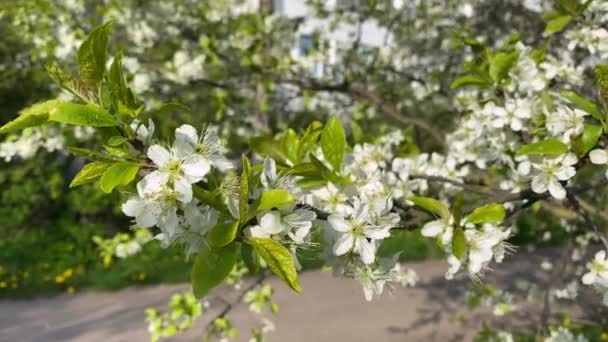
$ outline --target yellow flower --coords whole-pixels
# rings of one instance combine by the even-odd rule
[[[67,288],[67,293],[70,294],[74,294],[75,292],[75,288],[71,286]]]
[[[65,279],[63,276],[59,275],[55,277],[55,282],[59,284],[60,284],[64,283]]]
[[[600,337],[602,340],[607,341],[608,341],[608,332],[603,332]]]
[[[0,283],[0,288],[6,288],[7,284],[7,283],[3,281],[1,282]]]
[[[143,273],[139,273],[138,278],[141,282],[142,281],[146,278],[146,274],[142,272]]]
[[[63,276],[66,278],[70,278],[73,274],[73,270],[70,268],[69,268],[64,271]]]

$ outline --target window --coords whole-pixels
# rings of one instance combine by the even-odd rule
[[[300,57],[304,57],[309,55],[314,46],[314,40],[312,35],[306,34],[300,36],[298,44],[298,56]]]
[[[272,3],[274,13],[280,14],[284,14],[284,1],[282,0],[273,0]]]

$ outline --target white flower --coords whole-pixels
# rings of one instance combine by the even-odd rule
[[[260,181],[263,186],[266,190],[271,189],[283,189],[295,195],[299,190],[296,186],[294,178],[284,175],[280,175],[277,173],[275,160],[268,157],[264,159],[264,169],[260,176]]]
[[[374,262],[376,249],[375,241],[384,239],[390,236],[390,228],[382,227],[375,225],[371,223],[372,218],[370,214],[370,208],[366,205],[359,205],[349,219],[337,214],[330,215],[327,220],[333,229],[342,233],[334,245],[334,254],[338,256],[343,255],[350,251],[354,251],[360,256],[362,261],[366,264],[370,264]]]
[[[571,137],[577,136],[582,133],[584,126],[584,118],[589,114],[579,109],[575,109],[573,110],[565,106],[559,106],[555,112],[547,114],[546,126],[549,132],[554,136],[561,136],[562,141],[569,142]]]
[[[145,191],[147,180],[145,178],[137,184],[138,195],[130,198],[122,205],[122,210],[125,215],[135,218],[136,226],[143,228],[149,228],[157,225],[169,238],[174,236],[178,227],[177,206],[177,199],[181,195],[169,189],[164,188],[158,192],[150,193]]]
[[[468,270],[471,274],[478,274],[491,261],[496,251],[499,251],[496,261],[500,262],[504,256],[505,249],[504,242],[511,234],[510,229],[503,230],[499,227],[486,223],[480,229],[472,228],[466,229],[464,233],[467,241],[468,255],[468,262],[467,266]]]
[[[343,216],[347,216],[352,213],[353,209],[347,202],[349,198],[346,194],[340,191],[333,183],[329,182],[325,187],[310,191],[311,195],[309,200],[309,204],[320,209]]]
[[[567,154],[556,156],[543,156],[540,160],[534,161],[529,164],[525,162],[517,168],[524,174],[529,171],[535,174],[531,183],[531,187],[534,192],[541,194],[549,191],[552,196],[557,199],[564,199],[566,196],[566,191],[559,181],[566,181],[570,179],[576,174],[576,170],[573,166],[578,162],[577,157],[572,153],[565,153]],[[533,170],[528,167],[531,166]]]
[[[582,334],[575,335],[569,330],[563,327],[560,327],[556,330],[551,331],[550,336],[544,342],[589,342]]]
[[[224,172],[233,168],[233,164],[222,154],[223,148],[219,138],[213,129],[207,128],[203,130],[199,137],[199,135],[194,127],[190,125],[182,125],[176,129],[176,144],[180,145],[185,149],[191,149],[191,153],[195,153],[208,160],[211,165],[217,167],[220,171]]]
[[[305,209],[297,209],[292,212],[290,208],[285,208],[278,211],[271,211],[257,215],[258,224],[247,229],[249,233],[252,237],[269,238],[276,235],[286,235],[290,237],[292,241],[298,244],[303,244],[313,225],[312,221],[317,217],[313,211]]]
[[[168,150],[160,145],[154,145],[149,148],[146,155],[158,166],[158,170],[156,170],[144,177],[146,187],[143,190],[147,193],[158,192],[160,188],[169,183],[180,195],[178,199],[185,204],[192,200],[192,189],[191,184],[195,183],[203,179],[210,170],[211,165],[208,160],[200,155],[192,153],[179,144],[174,144],[173,148]]]
[[[589,155],[590,159],[593,164],[600,165],[604,165],[608,164],[608,151],[601,149],[595,149],[591,151],[590,150]],[[608,170],[606,170],[605,176],[608,178]]]
[[[450,245],[453,237],[453,231],[454,219],[451,215],[449,218],[442,218],[432,221],[426,223],[423,227],[421,231],[422,236],[429,237],[438,237],[440,242],[444,246]]]
[[[180,241],[186,246],[186,256],[189,257],[199,251],[202,247],[205,241],[206,235],[218,222],[218,212],[206,205],[200,203],[195,199],[183,208],[184,213],[182,221],[180,223],[180,228],[175,239]]]
[[[582,276],[582,282],[586,285],[592,285],[596,283],[600,283],[608,286],[608,261],[606,258],[606,251],[603,250],[596,253],[593,261],[588,264],[587,267],[590,271]]]
[[[145,145],[149,145],[152,141],[155,130],[155,126],[153,121],[150,118],[148,121],[148,126],[145,125],[137,120],[134,120],[131,124],[131,129],[135,130],[136,135],[138,140],[142,141]]]

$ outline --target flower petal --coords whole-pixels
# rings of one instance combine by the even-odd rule
[[[344,217],[337,215],[333,214],[329,216],[327,220],[330,224],[334,230],[341,232],[347,232],[351,230],[352,228],[344,218]]]
[[[589,154],[590,159],[593,164],[601,165],[608,164],[608,151],[601,149],[593,149]]]
[[[192,183],[198,182],[204,178],[210,170],[211,165],[209,160],[197,154],[194,154],[187,157],[182,163],[181,168],[186,176],[187,176]]]
[[[185,124],[179,127],[175,130],[175,135],[177,140],[181,140],[182,141],[187,142],[193,145],[197,143],[198,141],[198,135],[197,131],[193,126]]]
[[[147,155],[155,164],[161,167],[165,165],[171,160],[172,156],[170,152],[165,148],[160,145],[154,145],[149,148],[148,147]]]
[[[556,199],[564,199],[566,196],[566,192],[562,185],[558,182],[558,180],[553,178],[552,180],[551,178],[549,185],[548,184],[548,189],[551,195]]]
[[[426,223],[421,230],[421,234],[426,237],[435,237],[441,233],[444,229],[445,226],[442,220],[436,220]]]
[[[280,233],[285,229],[281,221],[281,214],[277,211],[270,211],[262,216],[260,220],[259,224],[264,230],[270,234],[278,234]]]
[[[174,189],[178,194],[177,200],[183,203],[190,203],[193,198],[193,194],[192,187],[188,180],[184,177],[177,177],[173,183]]]
[[[531,186],[532,190],[536,193],[537,193],[541,194],[546,192],[548,188],[550,180],[550,178],[543,174],[541,174],[536,176],[532,179]]]
[[[355,242],[355,248],[357,252],[360,256],[362,260],[365,264],[370,264],[374,262],[375,258],[375,246],[373,242],[369,242],[366,238],[358,238]]]
[[[352,234],[345,233],[335,242],[333,250],[334,250],[334,254],[338,256],[343,255],[349,251],[353,248],[354,238]]]

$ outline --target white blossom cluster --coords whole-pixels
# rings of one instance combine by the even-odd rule
[[[213,209],[198,202],[193,196],[192,184],[203,180],[213,167],[223,171],[229,170],[233,166],[223,155],[218,136],[212,129],[205,130],[199,135],[195,128],[189,125],[181,125],[175,132],[175,142],[169,148],[156,143],[147,148],[147,157],[151,160],[154,171],[147,174],[137,185],[137,194],[129,199],[122,207],[123,212],[128,216],[134,217],[137,226],[143,228],[158,227],[162,232],[155,237],[167,246],[174,241],[182,241],[186,246],[187,254],[196,253],[202,245],[205,235],[218,221],[218,213]],[[137,130],[138,138],[145,143],[151,143],[154,127],[151,121],[148,126],[139,125]]]
[[[594,259],[587,264],[588,271],[582,278],[583,284],[595,287],[603,296],[603,304],[608,306],[608,259],[606,259],[606,251],[603,250],[596,253]]]
[[[18,158],[24,160],[31,158],[41,149],[51,152],[63,150],[65,142],[66,141],[62,133],[55,129],[48,129],[30,128],[17,135],[11,136],[4,141],[0,143],[0,159],[5,162],[9,162],[15,158]]]

